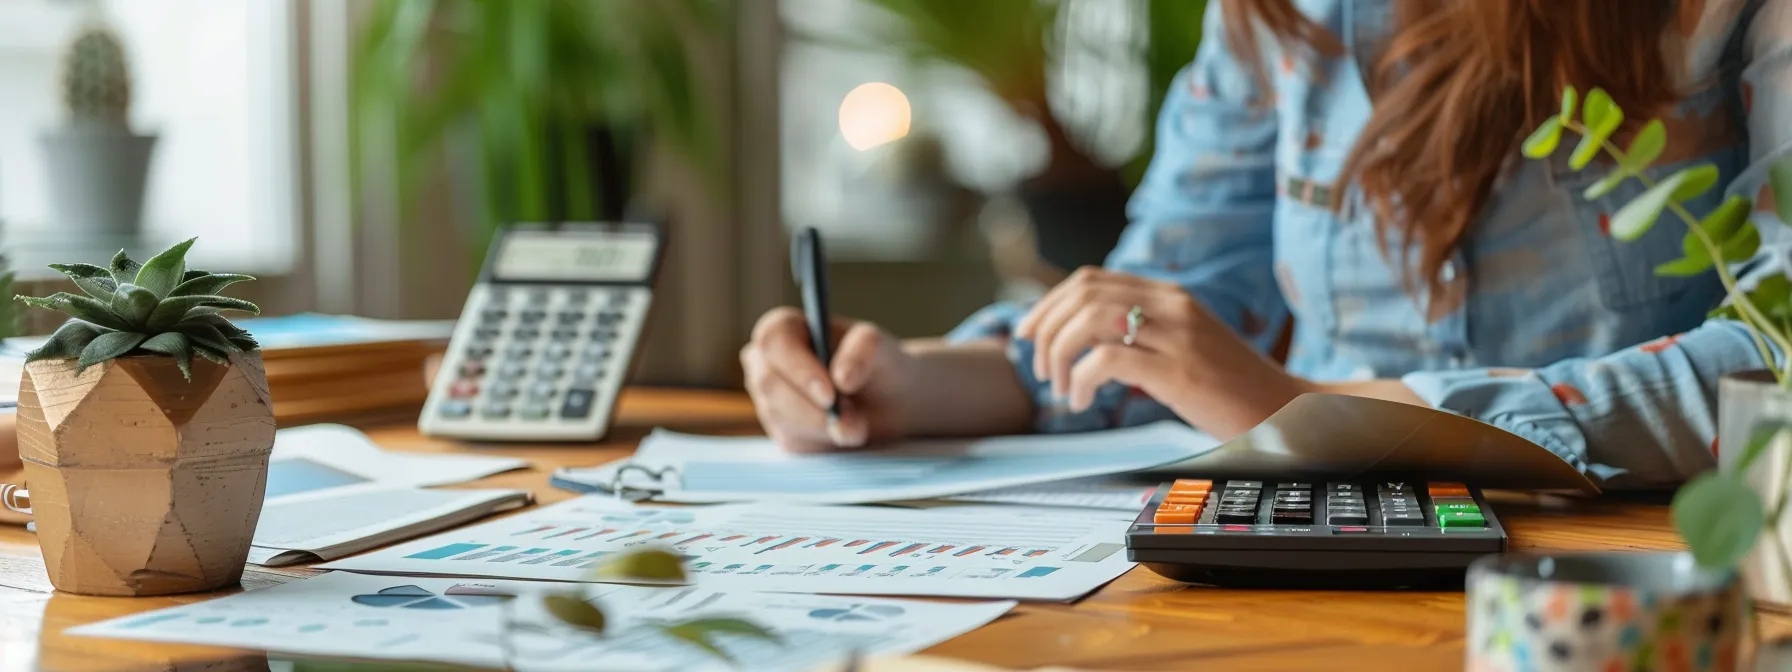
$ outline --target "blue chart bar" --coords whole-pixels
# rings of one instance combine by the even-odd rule
[[[486,546],[485,544],[458,543],[452,544],[406,556],[407,558],[414,559],[437,560],[446,558]]]
[[[1057,571],[1058,567],[1033,567],[1018,575],[1018,578],[1029,578],[1045,576]]]
[[[543,548],[533,548],[510,554],[490,560],[487,562],[498,563],[509,562],[521,558],[545,552],[551,549]]]
[[[565,565],[576,562],[579,568],[595,568],[598,564],[598,559],[612,552],[607,551],[600,551],[569,561],[564,561],[554,564],[557,566]],[[709,563],[702,563],[706,565]]]
[[[533,558],[522,563],[526,565],[540,564],[574,555],[579,552],[575,550],[563,550],[554,553]]]
[[[455,558],[458,561],[468,561],[481,559],[516,549],[516,546],[503,545],[494,547],[483,551]]]

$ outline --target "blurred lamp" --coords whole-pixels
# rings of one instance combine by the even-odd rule
[[[864,151],[905,137],[910,130],[911,112],[909,102],[900,90],[888,83],[873,82],[863,84],[853,89],[844,97],[839,110],[839,125],[846,142],[856,150]]]

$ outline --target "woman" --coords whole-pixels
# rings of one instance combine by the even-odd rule
[[[764,316],[742,356],[751,392],[768,433],[792,450],[824,450],[907,436],[1091,430],[1177,417],[1224,439],[1242,433],[1303,392],[1333,392],[1421,404],[1481,419],[1547,447],[1609,487],[1669,485],[1712,465],[1716,381],[1726,373],[1764,366],[1741,324],[1704,317],[1724,296],[1716,277],[1661,278],[1653,267],[1680,256],[1681,225],[1666,222],[1639,241],[1622,244],[1605,234],[1606,214],[1641,191],[1635,183],[1592,203],[1579,196],[1609,165],[1574,172],[1561,161],[1523,161],[1519,141],[1558,107],[1563,86],[1607,89],[1636,125],[1658,115],[1669,126],[1669,147],[1654,169],[1658,178],[1694,161],[1718,165],[1725,185],[1688,204],[1696,213],[1711,210],[1727,191],[1767,200],[1766,166],[1792,154],[1792,0],[1224,0],[1211,3],[1200,53],[1176,81],[1159,119],[1159,151],[1130,205],[1132,224],[1103,269],[1082,269],[1029,308],[999,304],[979,313],[942,341],[900,343],[866,322],[841,321],[833,370],[824,370],[806,346],[800,313],[784,308]],[[1267,355],[1292,318],[1292,344],[1285,369]],[[1127,315],[1136,305],[1143,317],[1133,344],[1122,343]],[[836,394],[844,395],[841,418],[830,423],[824,411]],[[1761,203],[1754,221],[1766,228],[1771,206]]]

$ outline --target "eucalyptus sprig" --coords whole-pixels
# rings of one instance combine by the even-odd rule
[[[717,641],[718,636],[728,635],[778,641],[776,634],[750,621],[737,618],[714,617],[648,626],[658,629],[663,634],[703,650],[725,661],[733,661]],[[594,578],[657,583],[684,583],[687,579],[680,556],[667,551],[648,549],[625,554],[601,565],[594,571]],[[600,637],[606,634],[607,617],[599,607],[588,600],[579,589],[548,592],[542,598],[542,608],[558,623],[576,632]],[[505,647],[504,657],[507,667],[514,655],[509,649],[510,634],[527,628],[515,622],[507,602],[504,617],[504,634],[500,637]]]
[[[1611,171],[1590,185],[1582,195],[1589,200],[1606,197],[1631,178],[1640,181],[1647,190],[1621,207],[1609,220],[1609,235],[1626,243],[1643,237],[1665,212],[1671,212],[1686,225],[1681,257],[1655,267],[1657,276],[1691,277],[1715,270],[1730,300],[1710,314],[1742,321],[1760,355],[1782,389],[1792,390],[1792,282],[1781,273],[1765,277],[1751,290],[1743,291],[1728,264],[1750,260],[1760,249],[1762,235],[1750,220],[1755,204],[1747,197],[1734,194],[1700,218],[1683,205],[1718,185],[1719,168],[1705,163],[1684,168],[1658,181],[1645,172],[1662,154],[1667,144],[1666,126],[1659,118],[1647,121],[1622,150],[1611,139],[1624,123],[1625,113],[1602,88],[1590,90],[1576,117],[1577,91],[1566,87],[1560,114],[1550,117],[1523,142],[1522,153],[1532,159],[1545,159],[1556,152],[1566,131],[1581,136],[1567,163],[1578,172],[1603,153],[1612,160]],[[1781,489],[1770,515],[1743,475],[1779,439],[1792,437],[1792,425],[1769,419],[1753,428],[1740,458],[1730,471],[1712,470],[1691,478],[1677,493],[1672,505],[1673,520],[1699,564],[1709,568],[1730,569],[1749,553],[1763,529],[1775,529],[1788,508],[1788,488]],[[1792,159],[1771,167],[1768,178],[1783,221],[1792,222]],[[1776,358],[1769,342],[1787,356]],[[1788,473],[1781,479],[1792,478],[1792,461],[1788,461]],[[1775,554],[1783,564],[1791,562],[1782,554]]]

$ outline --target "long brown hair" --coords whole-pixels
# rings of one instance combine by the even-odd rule
[[[1396,261],[1410,290],[1427,289],[1434,317],[1461,299],[1441,282],[1439,273],[1490,199],[1496,179],[1530,129],[1560,109],[1561,90],[1567,85],[1604,88],[1621,108],[1642,119],[1674,102],[1676,96],[1663,52],[1664,36],[1678,4],[1696,20],[1705,2],[1660,0],[1396,0],[1395,28],[1373,67],[1362,64],[1375,110],[1345,162],[1339,184],[1359,187],[1376,217],[1381,244]],[[1265,27],[1291,56],[1337,54],[1343,49],[1337,38],[1295,9],[1291,0],[1222,0],[1229,43],[1240,58],[1254,65],[1260,83],[1268,82],[1254,26]]]

